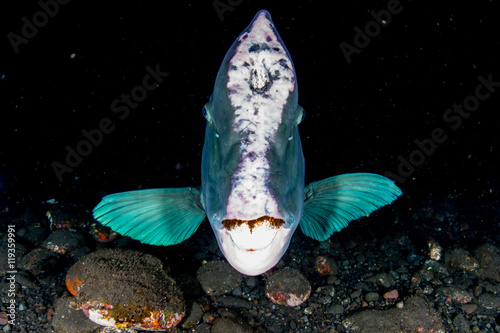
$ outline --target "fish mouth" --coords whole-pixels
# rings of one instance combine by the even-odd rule
[[[265,272],[276,265],[288,247],[290,240],[295,228],[286,226],[285,220],[268,216],[263,216],[256,219],[250,220],[226,219],[221,222],[223,228],[214,228],[219,246],[229,263],[242,274],[253,276],[261,274]]]
[[[285,225],[285,221],[280,218],[275,218],[271,216],[263,216],[252,220],[230,219],[224,219],[221,223],[235,245],[241,249],[250,252],[261,250],[269,246],[273,241],[279,229]]]

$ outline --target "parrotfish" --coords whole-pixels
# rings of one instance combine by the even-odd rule
[[[276,29],[268,11],[262,9],[231,46],[224,59],[217,75],[213,93],[201,112],[207,120],[201,170],[201,187],[147,189],[106,195],[93,211],[93,218],[119,233],[148,244],[167,246],[180,243],[190,237],[207,216],[222,252],[229,263],[241,273],[252,276],[261,274],[275,266],[286,251],[298,224],[304,234],[318,241],[325,241],[335,232],[347,226],[349,222],[365,216],[397,199],[402,193],[391,179],[372,173],[350,173],[327,178],[304,186],[304,159],[298,127],[304,116],[304,110],[298,103],[298,90],[296,72],[289,53]]]

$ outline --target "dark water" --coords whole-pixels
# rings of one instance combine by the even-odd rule
[[[64,196],[74,197],[93,205],[103,193],[146,187],[169,187],[200,184],[200,159],[205,121],[200,112],[211,93],[218,68],[228,48],[259,8],[268,9],[294,61],[300,90],[299,98],[307,117],[300,127],[306,160],[306,182],[345,172],[366,171],[384,174],[387,170],[398,176],[399,154],[406,159],[418,148],[414,141],[429,139],[433,130],[441,127],[447,137],[413,172],[408,172],[401,186],[405,194],[425,197],[429,191],[460,192],[481,189],[498,189],[497,168],[499,91],[491,93],[467,119],[444,122],[443,116],[448,108],[475,94],[479,75],[500,82],[496,5],[485,0],[471,5],[453,4],[437,6],[426,2],[400,2],[385,27],[371,24],[373,38],[347,61],[339,45],[344,42],[354,46],[355,26],[365,31],[365,24],[375,20],[369,11],[387,10],[388,2],[326,5],[311,1],[298,4],[278,1],[272,4],[238,1],[219,16],[212,2],[172,2],[165,7],[147,2],[129,2],[103,6],[97,2],[71,2],[59,5],[58,12],[44,21],[40,5],[33,1],[3,8],[2,31],[0,154],[1,191],[9,187],[9,196],[31,197],[35,200]],[[142,83],[148,65],[170,74],[127,114],[110,111],[113,101]],[[62,172],[60,180],[54,171],[53,161],[66,165],[67,146],[77,151],[78,145],[88,156],[73,160],[72,172]],[[93,138],[97,144],[85,145],[83,132],[99,128],[102,119],[111,119],[114,131]],[[17,42],[18,54],[9,38],[22,38],[23,17],[33,24],[34,16],[40,26],[37,33],[27,30],[31,37]]]

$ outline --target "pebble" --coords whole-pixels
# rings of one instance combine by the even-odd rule
[[[245,326],[232,319],[228,318],[218,318],[220,319],[216,319],[210,331],[212,333],[229,333],[227,332],[236,333],[251,333],[254,331],[249,327]]]
[[[463,333],[467,333],[472,332],[470,329],[469,325],[463,315],[459,313],[459,314],[456,315],[453,320],[453,324],[458,331]]]
[[[417,254],[413,253],[412,253],[408,255],[407,260],[408,263],[414,266],[419,266],[421,261],[422,261],[423,257]]]
[[[492,244],[487,243],[480,246],[473,251],[474,255],[479,262],[480,267],[476,273],[479,277],[484,278],[488,278],[500,283],[500,251],[497,247]]]
[[[55,310],[51,324],[55,332],[60,333],[91,332],[94,332],[100,326],[89,320],[83,312],[75,307],[73,297],[62,297],[57,299],[54,306]]]
[[[485,294],[480,295],[478,299],[478,304],[483,307],[487,309],[491,309],[500,310],[500,296],[497,296],[489,293],[485,293]]]
[[[426,285],[423,289],[423,291],[422,289],[423,294],[428,295],[430,295],[434,293],[434,287],[433,289],[430,285]]]
[[[451,299],[462,303],[467,303],[471,301],[473,297],[469,292],[462,288],[458,287],[442,287],[438,289],[438,292],[440,292]]]
[[[222,296],[217,298],[216,299],[216,300],[219,304],[220,305],[225,307],[243,309],[251,309],[253,305],[252,303],[245,299],[239,297],[229,296]]]
[[[187,317],[183,322],[182,327],[187,329],[192,327],[196,325],[202,318],[205,312],[203,306],[197,302],[193,302],[191,309]]]
[[[370,289],[370,287],[365,283],[363,282],[359,282],[354,285],[354,287],[355,289],[363,291],[369,291]]]
[[[379,296],[379,294],[375,292],[370,292],[366,294],[364,298],[366,300],[364,301],[370,302],[378,300]]]
[[[225,261],[211,261],[200,267],[197,273],[197,278],[206,294],[213,296],[218,296],[230,292],[241,284],[242,280],[242,275],[237,271],[228,263]]]
[[[16,275],[16,282],[20,284],[23,288],[30,288],[35,289],[35,290],[40,288],[38,285],[36,280],[32,274],[27,271],[23,270],[18,272]]]
[[[21,263],[21,267],[25,269],[31,273],[41,281],[44,281],[57,274],[62,271],[67,261],[63,255],[54,252],[44,248],[36,248],[28,253],[22,258]]]
[[[332,297],[328,296],[323,296],[318,299],[318,302],[325,305],[326,304],[328,304],[332,302]]]
[[[486,280],[479,280],[477,284],[479,285],[477,286],[488,292],[495,294],[500,294],[500,284],[497,284],[491,283]]]
[[[325,293],[331,296],[332,298],[335,294],[335,288],[331,285],[327,285],[327,287],[325,289]]]
[[[429,254],[429,258],[433,260],[437,261],[441,259],[442,255],[443,248],[439,245],[439,243],[434,240],[429,240],[428,242]]]
[[[248,276],[245,278],[246,284],[250,289],[252,289],[259,285],[259,279],[257,277],[253,276]]]
[[[316,269],[320,274],[325,275],[337,275],[338,273],[338,267],[336,263],[333,258],[326,256],[318,256],[316,259],[315,265]]]
[[[419,275],[422,281],[429,282],[435,279],[435,272],[431,269],[427,269],[427,267],[423,267],[419,272],[420,273]]]
[[[394,289],[394,290],[389,291],[383,294],[383,298],[386,299],[395,299],[399,297],[398,291]]]
[[[391,275],[387,273],[381,273],[369,279],[370,280],[368,281],[376,283],[378,285],[388,289],[395,286],[395,281]]]
[[[215,316],[214,313],[210,312],[205,312],[207,313],[204,313],[202,318],[205,323],[211,323],[215,320]]]
[[[232,290],[231,294],[235,296],[241,296],[243,292],[242,288],[239,286],[238,286]]]
[[[328,285],[337,284],[341,282],[337,279],[336,278],[335,276],[329,276],[327,280],[327,283]]]
[[[444,264],[442,264],[442,263],[432,259],[427,259],[423,265],[420,273],[425,274],[424,272],[432,272],[440,277],[445,277],[449,275],[449,273]]]
[[[311,292],[311,286],[309,282],[298,270],[291,268],[284,268],[272,273],[267,279],[265,291],[266,297],[274,303],[290,306],[297,306],[301,304],[306,300],[307,300]]]
[[[466,314],[470,314],[476,311],[478,307],[476,304],[464,304],[462,307],[462,308]]]
[[[33,223],[33,224],[29,226],[28,231],[23,238],[24,241],[26,241],[34,246],[36,246],[42,242],[50,233],[49,229],[42,227],[38,224],[37,223]]]
[[[373,310],[371,309],[363,310],[347,316],[341,323],[348,332],[427,332],[444,333],[445,331],[439,315],[427,301],[424,297],[412,296],[406,302],[404,309],[393,308],[386,310]]]
[[[344,306],[340,304],[337,304],[332,306],[327,309],[327,312],[335,315],[339,315],[344,313]]]
[[[59,254],[66,255],[72,255],[74,251],[81,247],[85,242],[84,237],[79,233],[61,229],[62,230],[57,230],[50,234],[49,237],[42,242],[41,247],[45,248]]]
[[[478,269],[480,265],[476,258],[475,258],[467,251],[464,249],[458,248],[446,253],[445,258],[445,264],[448,269],[455,271],[474,271]]]

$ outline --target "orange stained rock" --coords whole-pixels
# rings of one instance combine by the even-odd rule
[[[79,280],[76,276],[73,281],[69,278],[66,279],[66,285],[68,289],[72,295],[76,296],[78,291],[79,291],[79,286],[84,282],[83,278],[82,280]]]

